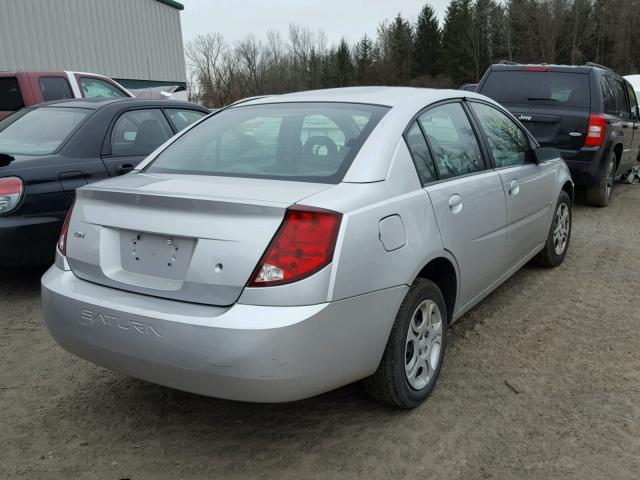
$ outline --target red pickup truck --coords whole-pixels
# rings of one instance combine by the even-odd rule
[[[112,79],[98,74],[66,71],[30,71],[10,72],[0,71],[0,119],[1,119],[24,107],[47,101],[75,98],[108,97],[134,97],[131,93]]]

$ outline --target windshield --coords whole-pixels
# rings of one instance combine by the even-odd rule
[[[159,155],[145,170],[151,173],[179,173],[277,179],[331,183],[337,183],[341,181],[355,156],[373,129],[389,108],[382,106],[340,103],[279,103],[233,107],[213,116],[194,127]]]
[[[482,88],[481,93],[501,103],[514,104],[549,104],[573,107],[590,107],[590,99],[589,76],[583,73],[571,73],[547,71],[497,71],[491,72]]]
[[[17,113],[0,122],[0,153],[32,155],[43,155],[50,154],[56,151],[78,125],[90,114],[92,110],[73,108],[45,108],[28,109]]]

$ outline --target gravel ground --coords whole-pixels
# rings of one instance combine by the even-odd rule
[[[640,187],[618,185],[612,207],[600,210],[577,205],[572,243],[565,264],[552,271],[527,266],[471,312],[453,330],[440,382],[432,397],[420,408],[407,412],[392,411],[373,403],[357,384],[306,401],[280,405],[261,405],[222,401],[179,392],[112,373],[69,355],[56,345],[43,326],[39,302],[39,278],[43,270],[0,270],[0,478],[93,479],[289,478],[302,479],[352,478],[569,479],[638,479],[640,472]]]

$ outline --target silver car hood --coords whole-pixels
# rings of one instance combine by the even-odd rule
[[[186,301],[218,305],[231,305],[238,299],[256,266],[281,223],[287,207],[311,195],[332,187],[326,184],[209,176],[142,174],[137,173],[79,188],[68,234],[67,259],[75,275],[89,281],[125,290]]]

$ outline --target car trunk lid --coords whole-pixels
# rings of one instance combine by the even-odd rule
[[[330,187],[326,184],[209,176],[132,174],[85,187],[79,190],[68,234],[67,253],[69,264],[75,275],[86,280],[117,288],[171,299],[225,306],[236,301],[282,221],[287,208],[301,199]]]

